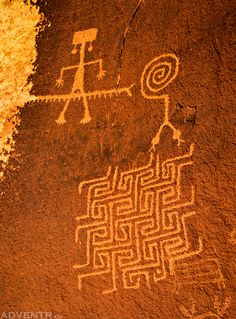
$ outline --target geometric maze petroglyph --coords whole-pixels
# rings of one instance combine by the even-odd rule
[[[159,281],[166,279],[168,275],[174,275],[176,262],[200,253],[202,249],[202,242],[199,238],[197,248],[193,246],[187,232],[189,218],[195,215],[194,208],[194,186],[190,187],[188,196],[183,192],[182,173],[186,166],[192,165],[192,156],[195,145],[191,145],[189,151],[183,155],[161,161],[159,154],[152,151],[148,165],[125,171],[121,171],[117,168],[113,170],[109,168],[105,177],[82,182],[79,186],[79,193],[81,197],[81,201],[85,201],[86,211],[77,218],[78,224],[76,231],[76,242],[82,245],[86,245],[86,262],[74,266],[78,272],[78,286],[81,290],[84,278],[103,275],[110,275],[109,285],[103,293],[113,292],[122,287],[126,289],[137,289],[143,284],[150,287]],[[80,243],[82,235],[86,240]]]

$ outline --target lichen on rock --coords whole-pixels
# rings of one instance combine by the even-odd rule
[[[19,111],[30,99],[30,93],[32,86],[29,76],[35,71],[35,63],[37,55],[36,44],[36,37],[38,33],[43,27],[44,16],[40,12],[35,0],[29,0],[25,1],[21,0],[0,0],[0,62],[0,151],[0,179],[3,175],[3,172],[8,162],[10,155],[14,148],[14,134],[17,133],[17,126],[20,122]]]

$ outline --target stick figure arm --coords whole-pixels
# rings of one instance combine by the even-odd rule
[[[79,68],[79,65],[74,65],[70,66],[61,68],[60,75],[61,80],[63,77],[64,71],[74,69]]]
[[[102,59],[97,59],[99,60],[88,61],[90,62],[85,62],[84,65],[88,65],[95,64],[99,63],[100,71],[102,69],[102,65],[103,63]]]
[[[106,72],[106,71],[103,70],[103,63],[102,59],[97,59],[99,60],[90,61],[83,64],[86,65],[99,64],[99,72],[97,77],[99,78],[97,79],[100,79],[104,77]]]
[[[60,87],[64,85],[64,82],[63,77],[64,71],[70,70],[73,69],[78,69],[79,67],[79,65],[71,65],[73,66],[63,67],[60,72],[60,76],[56,81],[56,86]]]

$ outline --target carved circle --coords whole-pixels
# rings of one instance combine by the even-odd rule
[[[159,98],[158,93],[173,81],[176,77],[178,73],[179,65],[179,60],[176,55],[172,54],[166,54],[155,58],[147,64],[145,68],[141,77],[141,90],[142,94],[145,98],[152,99]]]

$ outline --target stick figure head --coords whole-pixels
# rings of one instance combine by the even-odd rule
[[[74,33],[74,35],[72,43],[74,47],[72,50],[72,54],[76,54],[77,52],[77,46],[80,45],[85,44],[89,42],[90,42],[90,45],[88,49],[90,51],[92,51],[93,48],[92,43],[96,38],[97,34],[97,29],[93,28],[91,29],[90,29],[82,31],[78,31]]]
[[[176,77],[178,73],[179,67],[179,61],[178,57],[174,54],[164,54],[160,56],[155,58],[146,65],[141,78],[141,92],[144,97],[148,99],[156,99],[164,97],[166,95],[159,95],[159,92],[171,83]]]

